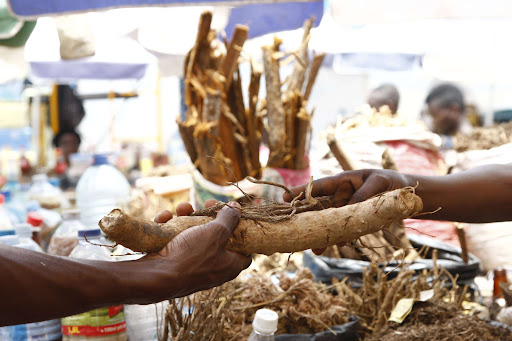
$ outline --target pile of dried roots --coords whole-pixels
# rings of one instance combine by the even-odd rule
[[[279,322],[277,334],[288,333],[296,334],[321,332],[333,326],[345,323],[349,320],[346,309],[342,307],[341,297],[334,296],[323,284],[314,282],[313,276],[309,270],[303,268],[293,277],[289,277],[283,272],[277,273],[276,278],[280,284],[274,284],[273,280],[268,276],[252,272],[244,279],[240,279],[227,283],[222,286],[171,302],[166,315],[166,324],[163,340],[167,340],[168,335],[173,340],[240,340],[247,339],[252,329],[251,325],[255,312],[261,308],[268,308],[277,312],[279,316]]]
[[[512,142],[512,123],[507,123],[498,125],[490,127],[480,127],[474,128],[472,132],[468,134],[457,134],[454,138],[454,149],[458,152],[462,152],[472,150],[486,150]]]
[[[512,340],[512,331],[506,328],[492,325],[487,321],[481,319],[475,316],[464,315],[457,305],[438,299],[433,299],[426,302],[417,302],[415,306],[410,314],[403,324],[390,323],[387,327],[375,335],[364,340],[377,341],[383,340],[390,341],[422,341],[427,339],[432,340],[472,341],[489,340]]]
[[[420,292],[432,289],[434,294],[431,300],[438,300],[443,299],[460,309],[467,292],[467,286],[461,289],[457,283],[457,276],[452,276],[447,270],[436,266],[437,250],[433,250],[434,267],[429,271],[425,270],[419,274],[407,269],[405,265],[394,278],[390,278],[379,267],[372,263],[369,269],[363,273],[363,286],[358,289],[353,289],[344,281],[333,280],[332,286],[336,289],[343,305],[349,313],[361,317],[360,328],[361,333],[367,336],[378,335],[392,322],[387,322],[398,301],[403,298],[420,299]]]

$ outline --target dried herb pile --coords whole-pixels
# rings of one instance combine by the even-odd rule
[[[457,134],[454,138],[454,149],[458,152],[462,152],[472,150],[485,150],[500,146],[512,142],[512,122],[508,122],[490,127],[479,127],[473,128],[472,132],[468,134]]]
[[[302,268],[294,277],[290,278],[282,272],[275,274],[280,283],[275,285],[269,276],[252,272],[247,279],[229,282],[220,287],[198,293],[182,299],[172,301],[167,311],[166,318],[166,330],[164,334],[164,340],[167,335],[172,336],[171,340],[238,340],[247,339],[252,329],[251,323],[257,310],[261,308],[269,308],[279,313],[279,322],[277,334],[288,333],[313,333],[326,330],[335,325],[346,323],[349,319],[346,309],[341,306],[341,298],[335,296],[327,290],[325,285],[315,282],[310,271]]]

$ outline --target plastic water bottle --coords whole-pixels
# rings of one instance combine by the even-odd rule
[[[62,222],[53,235],[48,248],[48,254],[62,256],[69,256],[71,252],[76,246],[78,243],[78,239],[77,234],[79,230],[83,230],[85,229],[80,220],[80,214],[79,210],[73,209],[62,212]]]
[[[252,324],[253,330],[249,337],[248,341],[274,341],[275,339],[274,333],[277,331],[278,321],[278,314],[270,309],[259,309],[256,313]]]
[[[129,198],[130,186],[124,175],[113,166],[109,164],[106,155],[94,155],[94,160],[92,165],[84,173],[78,182],[76,189],[76,194],[77,206],[80,210],[81,217],[81,221],[86,228],[98,228],[98,222],[114,208],[121,208],[127,204]]]
[[[9,215],[5,207],[4,208],[5,199],[4,195],[0,193],[0,230],[10,230],[14,227],[13,226],[9,217]]]
[[[46,321],[2,327],[0,329],[0,340],[5,341],[46,341],[61,340],[61,328],[60,319]],[[35,251],[42,252],[41,248],[30,238],[31,226],[20,226],[21,235],[15,235],[15,230],[6,230],[0,231],[0,244],[23,248]],[[28,236],[27,238],[27,227],[28,227]]]
[[[127,339],[124,309],[123,305],[114,306],[96,309],[88,312],[67,317],[62,319],[62,327],[63,341],[69,340],[76,341],[126,341]],[[84,230],[78,231],[78,245],[74,248],[69,257],[74,258],[108,261],[112,261],[111,253],[107,247],[93,244],[105,244],[105,240],[101,236],[101,232],[99,228],[94,229]]]
[[[42,208],[51,209],[56,209],[60,208],[62,203],[63,199],[62,191],[57,187],[51,185],[46,174],[37,174],[32,177],[32,185],[29,190],[28,195],[30,200],[36,200],[40,204]]]
[[[125,309],[128,340],[147,341],[158,341],[158,326],[162,324],[165,319],[165,314],[168,304],[168,300],[154,304],[144,305],[126,305]]]
[[[34,251],[43,252],[42,248],[40,247],[38,243],[33,240],[33,228],[31,224],[25,223],[15,224],[15,232],[19,239],[19,245],[20,247]]]
[[[165,313],[170,301],[166,300],[158,303],[145,305],[125,305],[125,312],[128,340],[146,341],[158,341],[158,328],[165,319]],[[130,250],[119,245],[114,252],[114,255],[120,255],[116,257],[118,261],[126,261],[135,260],[144,256],[140,254],[135,254]]]

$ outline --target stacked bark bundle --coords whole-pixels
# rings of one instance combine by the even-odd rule
[[[309,166],[307,158],[308,148],[308,139],[310,135],[312,114],[306,110],[306,104],[309,97],[320,67],[325,56],[323,53],[315,56],[310,63],[308,53],[308,45],[310,38],[310,31],[314,22],[314,17],[306,21],[303,28],[304,32],[301,45],[297,53],[291,57],[295,60],[292,73],[285,83],[286,87],[281,83],[279,71],[280,60],[286,55],[278,50],[282,41],[276,37],[272,45],[263,47],[263,57],[267,95],[263,108],[263,112],[268,118],[268,141],[270,152],[268,167],[295,169],[303,169]]]
[[[263,48],[267,91],[267,99],[258,107],[259,84],[264,67],[251,60],[251,78],[247,93],[248,101],[244,103],[244,93],[239,66],[239,57],[248,34],[247,26],[237,25],[232,39],[224,48],[216,37],[216,32],[211,29],[212,13],[206,12],[201,15],[198,32],[195,44],[187,56],[185,64],[185,86],[184,97],[187,108],[185,120],[178,119],[179,129],[187,151],[192,161],[204,178],[218,185],[223,185],[251,176],[257,178],[261,176],[261,166],[259,158],[259,149],[263,134],[265,116],[269,117],[266,129],[269,137],[270,157],[268,166],[295,169],[305,169],[308,165],[305,156],[308,150],[307,141],[309,135],[311,115],[306,111],[305,106],[324,55],[316,56],[310,66],[308,58],[308,43],[313,19],[307,21],[304,27],[305,31],[302,44],[295,58],[294,69],[285,91],[281,90],[282,86],[279,75],[280,61],[286,54],[279,52],[280,41],[276,39],[273,45]]]
[[[211,29],[212,12],[204,12],[200,18],[199,27],[195,44],[187,56],[185,64],[185,87],[184,96],[187,109],[185,121],[178,120],[179,129],[187,151],[192,161],[207,180],[220,185],[226,185],[226,181],[235,181],[249,175],[258,177],[260,169],[258,149],[261,137],[262,124],[261,119],[256,117],[256,100],[258,95],[261,72],[257,67],[253,67],[251,83],[249,90],[250,106],[246,109],[244,104],[238,60],[244,43],[248,35],[248,28],[239,24],[236,28],[231,41],[224,51],[216,36],[216,32]],[[226,168],[232,170],[232,175]]]

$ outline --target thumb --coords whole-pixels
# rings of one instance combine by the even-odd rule
[[[207,224],[207,225],[215,228],[219,237],[223,242],[227,243],[230,237],[233,232],[237,227],[240,221],[240,205],[237,203],[231,203],[227,206],[225,206],[218,212],[215,220]]]

